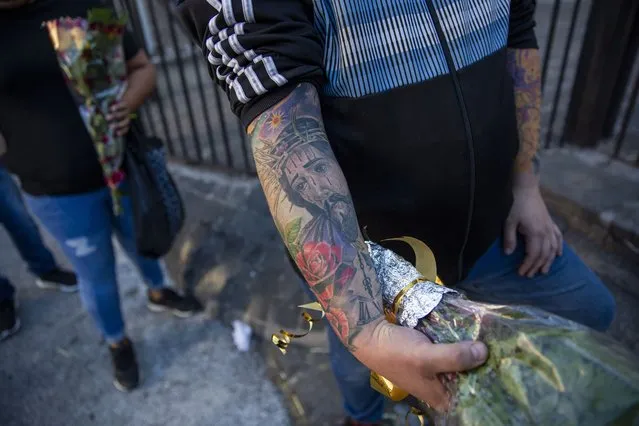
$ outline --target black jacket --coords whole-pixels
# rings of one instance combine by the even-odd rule
[[[506,48],[537,48],[534,29],[535,0],[327,0],[301,1],[279,0],[186,0],[177,2],[178,12],[207,57],[212,78],[227,92],[232,108],[246,127],[254,118],[286,96],[300,82],[312,82],[320,90],[324,122],[331,145],[346,176],[354,200],[360,225],[367,227],[371,239],[408,235],[423,239],[434,251],[442,278],[450,284],[462,278],[482,253],[498,238],[512,202],[511,185],[513,162],[519,148],[512,80],[506,68]]]

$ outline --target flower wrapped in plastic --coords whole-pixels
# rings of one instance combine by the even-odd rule
[[[436,425],[490,426],[523,425],[599,426],[604,425],[629,426],[639,425],[639,358],[607,336],[567,320],[532,307],[483,304],[470,300],[460,293],[435,283],[435,277],[426,277],[415,267],[393,252],[373,243],[367,243],[383,290],[384,304],[389,318],[400,325],[413,328],[424,334],[434,343],[451,343],[468,340],[482,340],[489,348],[489,358],[484,365],[469,372],[441,375],[440,379],[451,396],[451,407],[446,414],[436,413],[425,404],[412,397],[408,399],[414,407],[426,413]],[[390,396],[389,382],[381,383],[378,375],[374,387]],[[415,239],[403,239],[415,247]]]
[[[95,147],[105,180],[112,193],[114,210],[119,212],[119,197],[118,186],[124,178],[122,167],[124,148],[123,137],[118,136],[106,118],[111,106],[122,97],[126,89],[127,75],[123,44],[126,19],[117,16],[113,10],[106,8],[97,8],[89,11],[87,17],[64,17],[46,22],[45,25],[57,55],[58,62],[68,85],[77,104],[82,118]]]

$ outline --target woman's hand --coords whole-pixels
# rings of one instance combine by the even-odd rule
[[[127,134],[129,130],[131,121],[131,112],[125,100],[121,100],[114,103],[110,108],[109,112],[106,117],[110,124],[113,128],[117,136],[123,136]]]
[[[151,94],[155,88],[156,80],[155,68],[142,48],[137,54],[127,61],[127,89],[121,100],[112,105],[106,117],[110,124],[113,128],[117,136],[125,136],[129,131],[133,112],[138,110],[144,102]]]

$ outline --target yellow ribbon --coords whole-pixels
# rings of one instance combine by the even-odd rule
[[[411,414],[416,416],[420,422],[420,426],[425,426],[424,413],[420,410],[414,407],[410,407],[410,410],[406,413],[405,420],[405,426],[409,426],[409,417]]]
[[[314,323],[321,320],[326,314],[319,304],[311,303],[310,304],[298,306],[320,311],[321,311],[321,318],[313,318],[308,312],[302,312],[302,317],[308,326],[307,331],[301,334],[295,334],[281,329],[279,333],[274,333],[272,336],[272,343],[276,345],[283,354],[286,354],[289,345],[292,339],[302,338],[311,332]]]
[[[417,284],[421,282],[425,282],[428,280],[422,276],[420,276],[412,281],[401,289],[395,297],[390,310],[385,309],[385,314],[387,321],[393,323],[397,323],[397,315],[401,302],[406,294]]]

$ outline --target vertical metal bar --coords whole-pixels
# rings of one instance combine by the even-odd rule
[[[139,116],[138,120],[142,125],[146,131],[147,131],[152,128],[152,125],[150,119],[150,114],[146,105],[144,103],[138,110]]]
[[[544,88],[547,75],[547,69],[549,65],[550,59],[550,55],[555,35],[555,32],[558,20],[558,16],[560,8],[560,0],[555,0],[554,3],[551,17],[551,21],[550,28],[545,50],[542,68],[542,82],[541,80],[542,93]]]
[[[623,57],[612,92],[611,101],[603,125],[602,138],[609,138],[614,135],[615,125],[621,113],[620,112],[626,92],[626,89],[630,86],[632,77],[633,65],[639,51],[639,14],[637,14],[633,23],[626,47],[623,53]]]
[[[249,171],[250,164],[247,145],[247,141],[245,137],[245,133],[241,121],[237,120],[238,127],[239,141],[241,148],[243,158],[244,166],[244,171]]]
[[[167,119],[162,101],[156,92],[154,92],[151,98],[153,102],[157,104],[164,133],[164,139],[168,149],[170,156],[174,156],[175,152],[174,145],[169,132]],[[128,0],[121,0],[120,4],[124,3],[124,7],[132,20],[133,33],[141,47],[144,46],[143,41],[140,35],[140,22],[137,8],[138,4],[131,5]],[[153,115],[148,105],[140,109],[147,122],[147,130],[154,128],[154,124]],[[153,3],[148,7],[153,8]]]
[[[556,118],[559,101],[561,94],[561,89],[564,78],[571,46],[574,35],[581,0],[576,0],[573,8],[570,26],[565,47],[561,65],[559,78],[553,101],[550,120],[548,126],[546,136],[545,147],[547,148],[550,146],[552,139],[554,123]],[[563,138],[560,142],[560,146],[564,145]]]
[[[613,89],[619,74],[624,52],[636,15],[639,11],[639,2],[635,0],[595,0],[593,4],[586,32],[584,44],[577,68],[577,73],[571,96],[570,105],[564,127],[562,140],[573,142],[583,147],[595,147],[601,139],[607,112],[611,105]]]
[[[167,118],[164,107],[164,104],[156,90],[152,95],[150,100],[157,105],[157,107],[160,117],[160,119],[164,133],[163,138],[164,139],[170,156],[174,156],[175,154],[174,142],[170,135]],[[148,100],[147,105],[144,109],[147,115],[148,129],[154,129],[154,118],[151,109],[148,105]],[[154,2],[150,2],[149,7],[151,9],[155,7]],[[132,6],[136,13],[137,2],[136,6]]]
[[[170,156],[175,156],[175,146],[174,141],[171,137],[169,130],[167,118],[164,107],[164,103],[156,91],[153,95],[152,99],[157,103],[160,118],[164,132],[166,142],[168,150]]]
[[[226,120],[225,120],[222,103],[221,101],[218,87],[214,87],[214,97],[217,110],[222,133],[223,144],[226,152],[226,165],[232,168],[232,159],[231,152],[229,144],[229,138]]]
[[[243,139],[244,142],[247,147],[249,147],[249,164],[247,168],[247,172],[252,173],[256,171],[254,159],[251,148],[251,143],[245,132]]]
[[[121,3],[123,3],[127,13],[128,17],[128,21],[131,27],[132,33],[140,47],[144,46],[144,42],[143,38],[140,33],[140,24],[138,18],[136,7],[131,5],[129,0],[122,0]]]
[[[150,21],[147,13],[148,9],[147,0],[134,0],[140,26],[141,34],[144,40],[144,44],[150,55],[153,55],[155,52],[155,41],[152,34],[150,26]]]
[[[157,15],[155,11],[154,2],[151,2],[149,9],[151,20],[153,24],[153,32],[158,43],[158,50],[160,58],[160,62],[167,87],[168,93],[174,113],[177,114],[179,110],[177,106],[170,76],[170,71],[167,65],[165,55],[165,51],[161,42],[160,29],[159,31],[158,24]],[[182,155],[187,156],[187,149],[185,143],[185,139],[181,121],[176,117],[176,125],[180,144],[182,152]],[[156,98],[160,98],[158,94]]]
[[[193,55],[193,65],[195,69],[195,73],[198,86],[198,90],[200,97],[200,99],[203,109],[202,113],[204,117],[208,139],[209,148],[211,152],[211,163],[217,163],[217,155],[215,151],[215,142],[213,132],[213,130],[209,116],[210,110],[204,91],[204,87],[202,75],[200,68],[202,59],[201,55]],[[216,86],[212,88],[216,91]]]
[[[165,11],[166,10],[168,18],[169,31],[173,46],[175,50],[177,67],[178,66],[181,84],[186,103],[188,117],[192,130],[193,139],[195,144],[196,154],[198,162],[202,162],[202,153],[198,129],[194,117],[189,90],[185,75],[184,63],[175,28],[174,18],[171,12],[170,7],[167,2]]]
[[[639,72],[633,84],[633,87],[630,95],[629,104],[623,118],[621,125],[621,129],[616,139],[615,144],[615,148],[612,157],[614,158],[618,158],[626,135],[627,130],[637,102],[639,93]],[[639,155],[637,158],[637,163],[639,166]]]
[[[575,140],[576,129],[580,114],[580,110],[588,97],[596,97],[592,94],[593,86],[589,80],[591,77],[590,73],[592,70],[591,62],[598,52],[598,44],[599,22],[604,14],[602,8],[604,2],[609,0],[591,0],[583,38],[575,75],[570,94],[567,113],[564,120],[561,140],[571,142]]]

